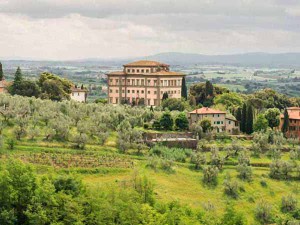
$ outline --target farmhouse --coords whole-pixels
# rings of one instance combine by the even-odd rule
[[[287,136],[291,138],[291,137],[294,138],[298,137],[300,140],[300,107],[289,107],[291,108],[287,108],[288,113],[289,117],[289,125],[287,133]],[[282,113],[280,116],[280,130],[282,127],[284,119],[284,115]]]
[[[203,107],[188,113],[188,118],[190,126],[194,123],[196,123],[204,119],[209,119],[211,122],[213,128],[218,132],[225,132],[225,131],[231,134],[235,134],[239,132],[239,122],[232,115],[228,115],[226,112],[206,107]]]
[[[77,88],[77,86],[71,88],[71,92],[70,96],[71,100],[77,101],[80,102],[86,102],[88,91],[82,87],[81,88]]]
[[[150,106],[160,106],[162,99],[164,93],[168,93],[169,98],[181,98],[181,93],[182,79],[185,75],[182,73],[169,71],[169,65],[154,61],[143,60],[123,65],[123,71],[118,71],[107,74],[108,78],[108,102],[112,104],[128,103],[129,104],[138,104]]]

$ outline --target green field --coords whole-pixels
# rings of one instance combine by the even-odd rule
[[[281,181],[270,179],[268,175],[269,171],[269,167],[253,167],[253,179],[249,182],[240,180],[236,178],[237,174],[235,166],[225,165],[223,171],[219,173],[218,185],[214,187],[208,187],[204,185],[201,180],[203,175],[202,171],[195,171],[188,158],[186,163],[175,163],[173,166],[173,172],[169,173],[162,170],[155,171],[147,166],[147,149],[138,156],[133,150],[128,152],[128,154],[120,154],[116,147],[116,134],[112,133],[103,146],[91,144],[86,146],[86,150],[73,150],[70,143],[35,141],[31,141],[24,139],[17,143],[14,150],[2,150],[1,155],[1,161],[3,162],[10,158],[20,159],[26,163],[34,164],[41,175],[50,171],[59,174],[70,172],[79,176],[91,191],[95,191],[109,187],[113,187],[117,188],[119,183],[130,178],[135,171],[145,175],[155,184],[154,189],[156,197],[159,201],[166,202],[177,200],[181,203],[187,205],[196,210],[208,210],[215,215],[222,216],[228,202],[234,203],[236,211],[243,213],[247,219],[248,224],[256,224],[254,217],[254,210],[257,204],[261,201],[269,202],[273,207],[273,213],[279,217],[283,216],[280,212],[281,197],[291,194],[300,199],[300,185],[299,181]],[[237,179],[241,190],[237,199],[233,199],[224,194],[223,182],[228,173],[231,175],[232,179]],[[250,163],[257,163],[259,162],[270,163],[271,159],[265,156],[261,156],[261,158],[252,158]],[[283,153],[282,159],[289,159],[289,153]],[[245,146],[249,145],[250,141],[243,141]],[[221,141],[218,141],[219,145],[227,145]],[[265,182],[267,186],[261,186],[261,181]],[[10,131],[5,133],[10,136]],[[225,156],[225,151],[220,153]],[[232,159],[233,163],[237,159]],[[208,151],[206,156],[209,157]]]

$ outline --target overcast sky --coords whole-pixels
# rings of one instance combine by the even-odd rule
[[[164,52],[179,52],[209,54],[225,54],[251,52],[300,52],[300,0],[0,0],[0,58],[22,58],[62,60],[67,59],[128,57],[143,56]]]

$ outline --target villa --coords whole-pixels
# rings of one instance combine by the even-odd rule
[[[123,65],[123,71],[118,71],[107,74],[108,78],[108,102],[112,104],[120,104],[125,103],[135,105],[158,106],[161,104],[162,98],[164,93],[168,93],[168,98],[181,98],[181,93],[182,79],[185,75],[182,73],[169,71],[169,65],[154,61],[143,60]]]
[[[287,136],[291,138],[296,138],[297,136],[300,140],[300,107],[289,107],[291,108],[287,108],[288,113],[289,117],[289,125],[287,133]],[[280,130],[281,130],[283,123],[284,119],[284,115],[282,113],[280,116]]]

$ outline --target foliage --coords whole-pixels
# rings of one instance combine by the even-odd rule
[[[282,129],[281,129],[284,134],[286,134],[287,130],[288,132],[289,124],[289,115],[287,109],[285,109],[284,112],[284,117],[282,127]]]
[[[252,134],[253,132],[253,109],[251,105],[249,104],[247,107],[247,112],[246,121],[245,132],[248,134]]]
[[[169,98],[169,97],[167,92],[164,92],[163,94],[162,101],[163,101]]]
[[[278,108],[269,108],[265,113],[265,117],[268,121],[268,125],[273,129],[274,127],[278,127],[280,122],[280,120],[279,115],[280,117],[280,112]]]
[[[194,152],[191,156],[191,164],[192,162],[195,166],[196,171],[197,170],[201,168],[204,164],[205,166],[206,161],[206,157],[204,153],[198,152]]]
[[[224,192],[226,195],[235,199],[238,198],[239,194],[238,192],[239,186],[238,182],[236,180],[232,180],[229,175],[225,180],[223,184],[224,188]]]
[[[172,117],[170,113],[169,112],[165,112],[161,117],[159,123],[160,121],[160,127],[161,125],[162,129],[167,130],[172,130],[173,128],[173,126],[174,122]]]
[[[288,179],[291,171],[292,171],[292,165],[288,162],[287,161],[275,160],[270,165],[270,177],[276,179]]]
[[[185,75],[182,79],[181,90],[181,97],[185,100],[187,100],[187,89]]]
[[[161,105],[163,109],[167,109],[171,111],[177,110],[178,111],[182,111],[191,109],[190,108],[190,107],[187,101],[186,102],[183,98],[181,99],[172,98],[168,98],[164,100],[163,101]]]
[[[209,185],[213,185],[211,186],[217,185],[218,179],[217,180],[218,176],[218,173],[219,171],[217,167],[213,166],[207,166],[203,168],[203,180],[202,178],[203,183]]]
[[[190,126],[190,130],[193,134],[197,140],[200,139],[201,139],[203,132],[202,126],[200,124],[201,121],[196,122],[198,123],[192,123],[191,128]]]
[[[268,127],[268,120],[265,118],[264,114],[258,114],[258,115],[254,123],[253,127],[255,132],[264,131],[266,131]]]
[[[67,80],[50,73],[45,72],[41,74],[38,82],[41,89],[41,98],[53,100],[60,101],[64,99],[70,99],[71,87],[72,86],[71,82]]]
[[[175,122],[176,128],[178,128],[180,130],[187,130],[189,125],[189,122],[187,118],[185,113],[181,113],[175,118]]]
[[[0,80],[1,82],[4,78],[3,67],[2,69],[2,64],[0,61]]]
[[[287,195],[289,196],[284,196],[282,197],[281,206],[281,211],[285,213],[288,212],[292,212],[292,211],[296,210],[297,206],[297,202],[298,203],[296,198],[292,195]]]
[[[206,133],[212,129],[211,120],[207,119],[204,119],[200,121],[200,126],[201,126],[204,133]]]
[[[214,98],[214,104],[221,104],[225,106],[227,110],[231,110],[242,107],[243,103],[243,99],[240,94],[234,92],[230,92],[228,93],[224,93]]]
[[[257,205],[255,209],[255,216],[258,221],[262,224],[267,224],[273,222],[273,216],[272,207],[268,202],[264,201],[260,201]]]
[[[241,125],[240,126],[242,132],[246,132],[246,128],[247,124],[246,125],[247,119],[247,107],[246,103],[244,103],[242,109]]]
[[[223,216],[221,224],[224,225],[246,225],[247,223],[247,222],[243,214],[236,212],[236,211],[232,205],[228,205],[225,210],[225,212]]]

